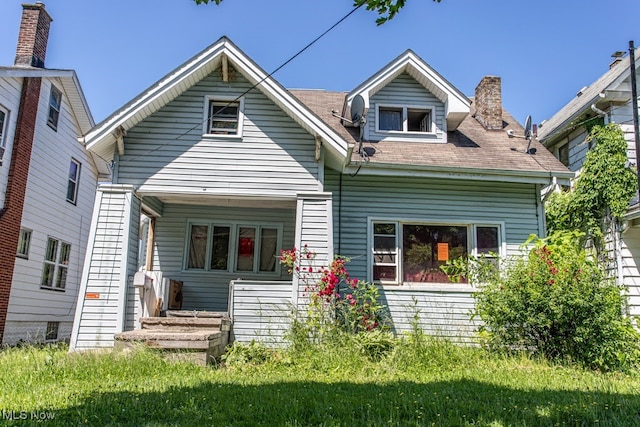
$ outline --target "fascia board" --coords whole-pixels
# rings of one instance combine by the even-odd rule
[[[370,175],[402,176],[475,180],[513,182],[541,184],[549,184],[554,177],[560,185],[569,185],[575,174],[571,172],[547,171],[532,171],[506,170],[482,168],[456,168],[433,166],[423,166],[379,163],[373,164],[367,164],[362,167],[352,162],[349,166],[344,168],[343,173]]]
[[[135,116],[148,107],[152,107],[152,110],[156,110],[166,103],[166,99],[162,101],[162,105],[157,101],[162,99],[162,95],[179,85],[200,69],[209,65],[224,49],[224,40],[220,40],[206,50],[172,71],[164,77],[152,85],[131,101],[107,118],[86,135],[87,149],[93,149],[98,145],[115,143],[114,130],[125,123],[129,128],[137,123]]]

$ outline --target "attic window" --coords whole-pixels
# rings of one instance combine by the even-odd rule
[[[422,133],[429,133],[433,132],[433,109],[429,107],[399,106],[392,106],[378,105],[377,110],[377,132],[384,132]]]
[[[52,85],[51,88],[49,106],[48,118],[47,123],[52,129],[57,131],[58,123],[61,108],[62,92]]]
[[[205,134],[218,136],[220,135],[241,136],[242,132],[243,106],[243,99],[234,99],[214,98],[208,97],[206,104],[206,112],[207,116]]]

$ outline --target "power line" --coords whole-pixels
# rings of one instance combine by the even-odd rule
[[[360,4],[355,5],[353,9],[346,14],[335,23],[288,59],[275,69],[256,83],[232,100],[227,103],[223,108],[219,109],[216,113],[208,115],[205,119],[201,121],[189,129],[175,137],[175,139],[164,144],[158,146],[144,153],[129,159],[130,160],[134,160],[159,150],[165,147],[174,141],[179,139],[200,127],[204,123],[215,117],[232,104],[239,101],[242,97],[257,87],[291,62],[345,20],[366,3],[361,1]]]

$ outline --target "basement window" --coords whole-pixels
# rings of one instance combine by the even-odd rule
[[[377,119],[376,124],[378,132],[424,133],[432,133],[434,128],[433,121],[433,108],[429,107],[415,106],[385,105],[377,105]]]
[[[59,332],[59,322],[47,322],[47,327],[46,332],[45,339],[47,342],[56,341],[58,340]]]
[[[48,118],[47,123],[52,129],[57,131],[58,124],[61,107],[62,95],[61,91],[52,85],[50,94],[49,107]]]
[[[207,97],[205,109],[206,115],[204,134],[208,135],[223,136],[242,136],[243,106],[243,99],[233,99]]]

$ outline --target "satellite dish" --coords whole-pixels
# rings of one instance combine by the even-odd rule
[[[531,136],[532,123],[530,114],[526,118],[525,123],[524,134],[526,138],[530,138]]]
[[[358,125],[363,116],[365,108],[365,102],[363,97],[359,94],[353,98],[351,105],[351,119],[354,125]]]

